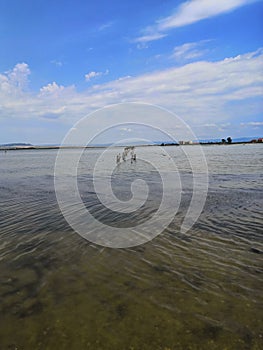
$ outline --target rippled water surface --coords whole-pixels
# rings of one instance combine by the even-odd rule
[[[209,189],[205,206],[200,217],[187,235],[180,234],[180,226],[190,201],[193,185],[190,165],[183,153],[183,147],[166,147],[162,158],[155,147],[137,148],[138,161],[134,164],[126,162],[113,174],[112,185],[117,196],[124,201],[129,199],[131,183],[139,176],[149,185],[149,194],[146,205],[133,216],[124,217],[113,211],[108,211],[100,203],[92,185],[92,170],[100,150],[92,149],[86,150],[81,158],[78,176],[81,196],[86,206],[96,218],[113,227],[120,222],[123,227],[135,222],[143,222],[158,209],[162,192],[160,178],[157,172],[140,162],[140,155],[148,151],[152,158],[160,161],[160,168],[169,172],[164,157],[171,157],[177,165],[181,180],[182,194],[180,207],[174,219],[164,232],[148,243],[134,248],[118,249],[105,248],[86,241],[72,230],[62,215],[57,203],[54,187],[54,165],[57,154],[56,150],[33,150],[0,152],[0,236],[0,349],[33,349],[156,350],[189,349],[262,349],[263,344],[262,321],[262,260],[263,254],[262,215],[263,201],[262,178],[263,145],[233,145],[229,146],[207,146],[203,148],[207,160],[209,175]],[[198,162],[196,146],[185,146],[191,157],[191,162]],[[115,161],[116,150],[112,150],[108,157],[109,162]]]

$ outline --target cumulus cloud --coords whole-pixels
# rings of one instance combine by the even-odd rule
[[[20,99],[11,92],[8,96],[0,92],[0,118],[18,117],[34,118],[59,115],[59,122],[71,124],[91,112],[107,105],[123,102],[144,102],[156,104],[166,108],[179,115],[192,126],[199,126],[203,129],[203,125],[217,124],[221,126],[227,123],[235,123],[238,117],[238,122],[243,121],[244,123],[251,120],[252,114],[256,123],[262,113],[263,76],[259,73],[263,68],[263,49],[258,51],[240,55],[215,62],[203,61],[195,62],[179,67],[175,67],[125,79],[119,79],[102,84],[93,85],[81,92],[76,91],[74,86],[63,86],[53,82],[41,88],[39,94],[26,93]],[[0,77],[0,87],[11,79],[3,73]]]
[[[2,74],[0,74],[0,91],[3,93],[17,93],[27,88],[28,82],[28,78],[31,73],[27,63],[17,63],[13,69]]]
[[[107,75],[109,72],[108,68],[105,72],[98,72],[92,71],[86,74],[85,75],[85,80],[88,81],[89,81],[94,78],[97,77],[105,75]]]
[[[233,11],[242,6],[247,5],[251,3],[260,0],[222,0],[218,1],[206,0],[190,0],[183,3],[175,9],[175,11],[171,15],[157,21],[152,25],[143,30],[143,35],[134,40],[138,42],[141,40],[146,41],[150,41],[160,39],[166,35],[162,33],[171,29],[193,24],[193,23],[219,15]],[[145,35],[149,34],[150,31],[151,35]]]
[[[62,85],[58,85],[56,82],[52,82],[40,88],[40,91],[38,95],[39,99],[44,99],[45,102],[47,99],[52,100],[56,100],[52,103],[56,103],[56,101],[59,98],[65,99],[69,98],[71,99],[75,96],[76,92],[75,87],[74,85],[68,86],[66,87]]]
[[[64,86],[60,85],[60,86],[55,82],[51,83],[50,83],[45,86],[44,86],[40,89],[40,93],[43,95],[49,94],[53,94],[64,90],[65,88]]]
[[[91,79],[102,75],[102,72],[98,72],[92,71],[90,72],[86,74],[85,73],[85,77],[86,81],[90,81]]]
[[[8,76],[11,83],[20,88],[24,88],[27,85],[28,81],[28,77],[30,74],[31,73],[27,63],[18,63],[13,69],[12,71],[8,72]]]

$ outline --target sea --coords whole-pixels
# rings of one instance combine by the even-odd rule
[[[117,148],[105,150],[98,148],[85,149],[81,155],[76,173],[65,163],[65,174],[55,173],[58,149],[14,150],[0,153],[0,349],[47,350],[83,350],[163,350],[236,349],[259,350],[263,348],[262,312],[263,308],[263,218],[262,214],[263,202],[263,144],[239,144],[237,145],[165,146],[136,147],[137,161],[126,160],[116,165],[116,155],[124,150]],[[98,228],[94,235],[83,235],[71,223],[58,201],[59,190],[67,198],[71,180],[75,173],[80,197],[86,209],[94,219],[91,229]],[[120,246],[111,241],[111,232],[118,229],[124,239],[128,227],[137,227],[137,231],[157,213],[162,201],[167,198],[172,204],[174,199],[177,206],[173,216],[169,216],[164,226],[158,226],[158,216],[147,239]],[[146,201],[132,213],[110,208],[99,200],[105,195],[105,182],[112,185],[112,191],[123,205],[133,198],[140,204],[146,195]],[[195,191],[201,198],[200,202],[196,201],[200,213],[186,231],[181,229]],[[75,214],[78,222],[78,205],[69,192],[70,204],[67,211]],[[64,151],[70,162],[79,150],[69,149]],[[56,177],[64,177],[63,187],[55,188],[54,181]],[[89,232],[89,221],[80,221],[80,227]],[[94,169],[98,163],[98,184],[94,185]],[[206,166],[199,167],[201,151]],[[199,181],[197,193],[194,181],[197,172]],[[109,240],[98,240],[105,234]],[[166,193],[162,188],[167,179]],[[166,218],[164,212],[159,220]]]

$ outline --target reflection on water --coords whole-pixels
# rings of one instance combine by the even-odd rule
[[[56,151],[16,151],[0,154],[0,187],[1,191],[0,214],[0,339],[1,349],[124,349],[132,350],[205,349],[262,349],[262,343],[262,221],[262,145],[235,146],[223,147],[209,146],[204,148],[208,163],[210,179],[208,198],[201,216],[187,236],[180,234],[179,228],[191,197],[191,176],[189,164],[182,154],[182,147],[170,147],[169,152],[179,166],[183,190],[182,201],[178,214],[164,233],[145,245],[128,249],[113,249],[96,246],[84,240],[71,230],[59,210],[56,200],[53,182],[53,170]],[[86,205],[96,201],[93,193],[86,194],[85,190],[98,150],[89,150],[82,156],[79,183],[79,187]],[[153,192],[141,215],[147,216],[158,205],[160,190],[156,187],[155,198]],[[145,170],[145,179],[159,186],[158,177]],[[105,220],[114,224],[117,214],[107,212]],[[129,182],[136,169],[130,173],[128,168],[123,173],[124,179]],[[142,152],[152,152],[154,158],[155,147],[138,149],[137,156]],[[121,180],[116,177],[113,182],[119,180],[117,188],[122,188]],[[192,153],[195,158],[195,146],[189,146]]]

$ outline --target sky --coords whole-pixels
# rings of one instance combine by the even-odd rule
[[[128,1],[122,0],[98,0],[93,2],[84,0],[0,0],[0,144],[16,142],[28,142],[34,144],[60,144],[70,128],[84,116],[108,105],[129,102],[139,102],[157,105],[174,113],[187,123],[199,139],[253,137],[263,136],[263,0],[139,0]],[[100,114],[97,113],[96,126],[100,123]],[[131,132],[131,128],[126,128],[127,134]]]

